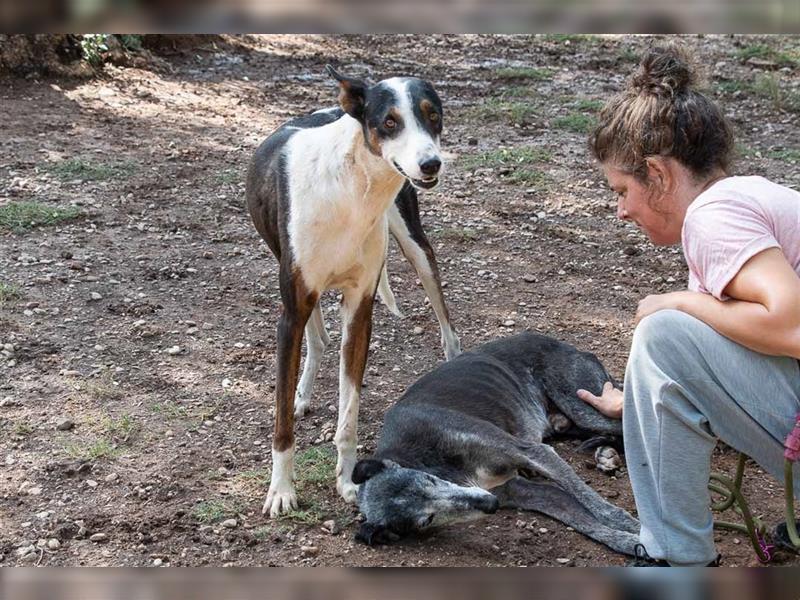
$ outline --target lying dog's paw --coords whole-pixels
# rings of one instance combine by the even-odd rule
[[[555,433],[560,434],[569,430],[573,424],[569,418],[561,413],[554,412],[549,414],[548,418],[550,425],[555,432]]]
[[[370,523],[363,523],[355,535],[356,540],[370,546],[378,544],[388,544],[399,540],[400,536],[381,525]]]
[[[601,446],[596,449],[594,457],[595,459],[597,469],[607,473],[612,473],[622,466],[622,462],[618,452],[613,448],[609,446]]]

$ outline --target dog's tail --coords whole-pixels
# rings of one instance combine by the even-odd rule
[[[381,273],[377,291],[379,296],[390,312],[400,318],[404,316],[397,306],[395,298],[388,281],[388,274],[385,262],[384,264]]]

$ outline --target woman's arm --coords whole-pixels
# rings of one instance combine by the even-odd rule
[[[637,322],[646,316],[661,309],[672,308],[685,312],[704,322],[726,337],[757,352],[773,355],[800,357],[800,279],[779,248],[771,248],[761,252],[750,259],[725,288],[725,293],[732,299],[722,302],[710,295],[693,292],[680,292],[648,297],[641,301],[637,313]]]

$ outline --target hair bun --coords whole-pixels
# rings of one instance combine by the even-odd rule
[[[660,96],[674,96],[690,89],[697,83],[697,76],[689,54],[684,48],[676,45],[651,47],[643,56],[638,69],[631,79],[630,86],[635,92]]]

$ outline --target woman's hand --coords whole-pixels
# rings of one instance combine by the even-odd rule
[[[670,309],[682,310],[687,302],[691,302],[691,296],[700,293],[688,291],[679,291],[664,294],[652,295],[647,296],[639,302],[635,318],[635,324],[638,324],[641,320],[650,315],[661,310]]]
[[[600,396],[596,396],[587,390],[581,389],[577,391],[578,398],[591,405],[601,413],[608,417],[621,420],[623,407],[623,395],[622,391],[615,388],[611,382],[605,382]]]

